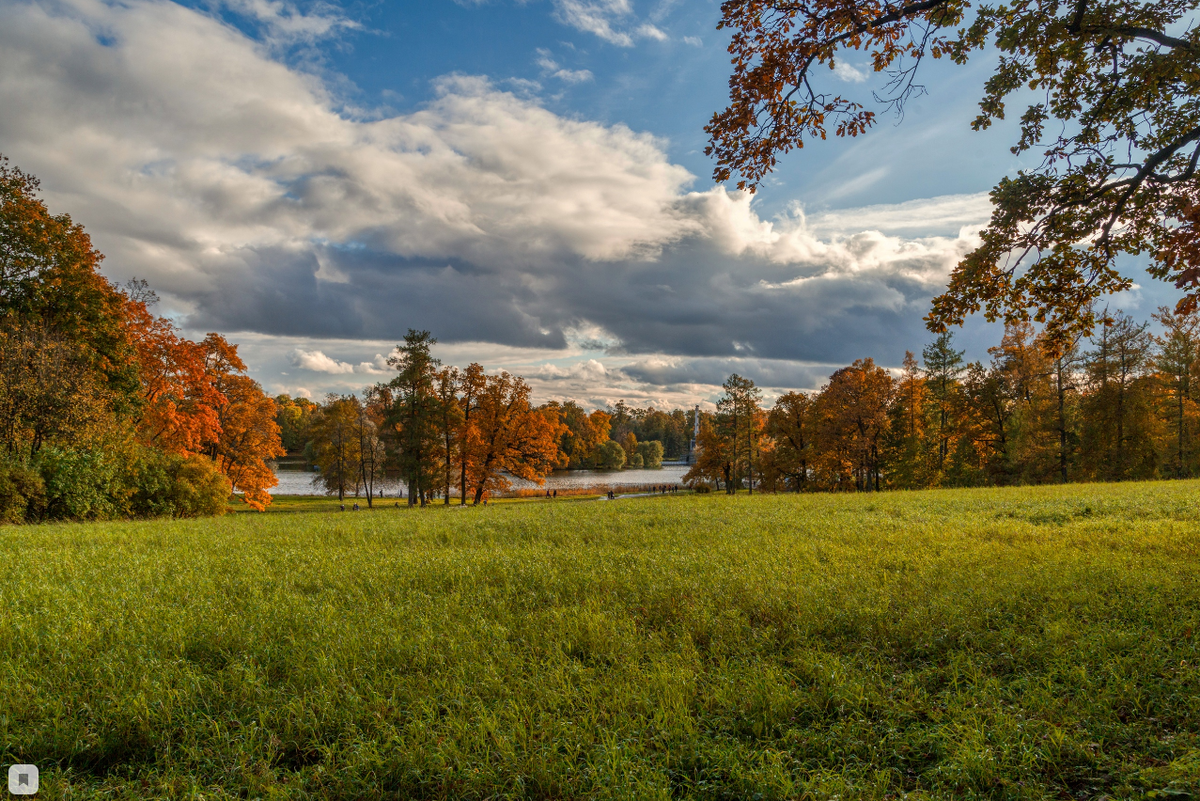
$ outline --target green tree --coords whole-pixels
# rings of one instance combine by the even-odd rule
[[[388,359],[388,364],[399,372],[389,385],[392,391],[392,405],[387,421],[394,431],[396,463],[407,485],[409,505],[425,504],[428,491],[434,487],[439,464],[437,422],[439,404],[435,388],[436,375],[440,362],[431,355],[431,348],[437,341],[428,331],[409,330],[402,344],[397,346],[396,354]]]
[[[948,331],[940,334],[935,341],[922,350],[925,376],[925,385],[932,414],[929,427],[933,429],[930,433],[934,440],[934,469],[938,475],[945,469],[946,460],[952,448],[955,434],[954,413],[958,403],[959,377],[964,370],[963,351],[956,351],[952,346],[952,334]]]

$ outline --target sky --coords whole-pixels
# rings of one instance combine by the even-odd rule
[[[160,0],[0,0],[0,153],[39,178],[50,211],[68,213],[90,233],[112,281],[145,278],[161,298],[156,309],[194,337],[216,330],[238,345],[252,375],[268,392],[319,398],[388,380],[387,358],[408,329],[427,329],[439,340],[434,353],[446,364],[478,363],[526,376],[538,401],[573,399],[590,408],[625,402],[667,408],[714,401],[732,371],[757,381],[768,399],[788,390],[818,388],[834,370],[862,357],[892,368],[931,340],[921,321],[958,259],[972,248],[990,213],[987,192],[1001,177],[1035,165],[1011,155],[1012,122],[974,133],[969,125],[996,56],[986,51],[964,67],[936,62],[921,66],[926,93],[858,139],[818,141],[787,155],[754,197],[713,181],[703,125],[726,104],[729,63],[717,0],[449,0],[293,3],[279,0],[177,3]],[[820,81],[867,102],[884,81],[853,54]],[[1141,319],[1174,300],[1173,289],[1148,280],[1134,262],[1135,288],[1113,302]],[[998,326],[973,319],[955,337],[970,359],[983,359],[1000,338]]]

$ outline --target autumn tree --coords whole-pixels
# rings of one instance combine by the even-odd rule
[[[722,414],[714,415],[702,414],[700,424],[700,431],[694,461],[681,480],[692,486],[712,482],[719,491],[724,486],[727,492],[732,492],[728,487],[733,479],[734,467],[733,447],[736,441],[735,437],[729,435],[730,416]]]
[[[508,475],[542,484],[545,474],[553,469],[558,452],[558,440],[562,432],[562,424],[533,408],[530,403],[530,388],[522,378],[503,372],[499,375],[486,377],[466,438],[470,483],[474,490],[474,503],[479,504],[485,497],[508,489],[511,485]]]
[[[293,398],[286,393],[274,397],[278,411],[276,421],[280,428],[281,443],[287,452],[292,453],[303,450],[310,438],[309,428],[320,406],[308,398],[301,397]]]
[[[1194,300],[1200,290],[1200,254],[1185,230],[1199,219],[1196,166],[1200,155],[1200,113],[1194,77],[1200,65],[1200,29],[1192,18],[1193,4],[1165,0],[1141,3],[1077,0],[1067,3],[971,4],[965,0],[926,0],[898,4],[849,0],[725,0],[719,27],[732,30],[730,104],[706,126],[717,182],[739,175],[739,186],[753,191],[775,166],[780,155],[828,134],[857,137],[876,123],[876,113],[861,101],[828,87],[832,69],[853,51],[863,52],[887,86],[873,97],[887,109],[901,113],[907,100],[924,89],[915,81],[923,59],[947,57],[959,65],[989,47],[1001,53],[994,73],[986,83],[973,129],[985,129],[1008,114],[1007,101],[1031,93],[1012,152],[1041,151],[1041,165],[1000,180],[991,195],[995,210],[979,246],[954,269],[947,291],[934,302],[928,325],[938,332],[981,309],[989,319],[1045,321],[1047,337],[1061,343],[1092,329],[1096,297],[1131,286],[1114,266],[1121,253],[1149,253],[1153,275],[1174,281]]]
[[[261,512],[272,501],[268,489],[277,485],[278,481],[269,462],[286,453],[281,444],[279,427],[275,420],[277,410],[273,399],[264,393],[258,383],[244,375],[230,375],[223,383],[222,393],[226,399],[219,412],[220,435],[210,447],[209,454],[222,473],[228,477],[235,490],[240,490],[246,503]]]
[[[810,468],[816,449],[814,411],[814,397],[802,392],[789,392],[779,397],[767,416],[765,433],[775,444],[772,453],[771,467],[789,483],[797,493],[809,488]]]
[[[890,413],[891,419],[887,448],[887,461],[890,467],[889,481],[892,486],[902,488],[916,488],[928,486],[931,482],[926,447],[926,412],[930,402],[928,387],[925,376],[912,351],[906,351],[901,376],[897,383],[895,397]]]
[[[561,420],[565,427],[560,442],[560,449],[567,458],[567,465],[572,468],[582,468],[594,466],[594,455],[598,447],[603,443],[609,441],[610,417],[607,412],[599,409],[587,414],[576,402],[568,401],[561,406]]]
[[[98,271],[103,256],[93,248],[88,234],[66,214],[52,215],[38,196],[39,180],[9,165],[8,160],[0,154],[0,327],[19,325],[27,331],[38,327],[75,349],[78,364],[97,373],[97,382],[104,387],[116,414],[123,415],[137,406],[139,393],[138,364],[125,322],[126,298]]]
[[[894,382],[889,373],[869,358],[855,361],[851,366],[836,371],[818,397],[817,413],[819,436],[823,443],[824,466],[833,484],[848,489],[848,477],[856,490],[880,490],[882,485],[882,456],[889,424],[889,412],[895,389]]]
[[[1197,396],[1197,374],[1200,370],[1200,320],[1195,311],[1180,315],[1163,306],[1155,313],[1154,318],[1162,327],[1162,333],[1153,337],[1156,351],[1152,361],[1152,368],[1157,381],[1159,414],[1165,424],[1162,451],[1161,468],[1168,477],[1192,477],[1200,467],[1196,445],[1196,433],[1200,424],[1200,407]]]
[[[81,356],[74,344],[39,325],[26,326],[11,322],[0,328],[0,445],[10,457],[36,456],[43,445],[59,442],[88,446],[104,431],[116,425],[112,408],[111,392],[103,376],[92,370],[88,360]]]
[[[1055,474],[1058,464],[1054,413],[1056,405],[1050,380],[1051,370],[1047,354],[1033,326],[1027,323],[1014,323],[1007,326],[1000,345],[988,350],[993,358],[992,367],[999,383],[998,395],[1007,406],[1007,430],[1005,435],[1007,482],[1040,483],[1050,480]]]
[[[128,331],[133,344],[141,389],[140,400],[133,418],[139,437],[145,444],[184,456],[201,451],[218,441],[221,433],[220,410],[228,401],[217,386],[217,369],[239,372],[244,369],[239,360],[210,364],[207,346],[182,337],[174,323],[163,317],[156,317],[149,308],[157,299],[143,282],[134,282],[127,288],[125,310]]]
[[[314,453],[319,469],[318,479],[328,493],[336,492],[340,503],[344,501],[347,490],[357,478],[358,469],[358,437],[356,432],[359,406],[359,400],[352,395],[344,396],[330,394],[326,399],[312,425]]]

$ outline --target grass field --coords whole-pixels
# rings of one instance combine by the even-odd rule
[[[512,503],[483,508],[356,514],[249,514],[204,521],[0,528],[0,733],[4,761],[39,764],[43,798],[502,798],[749,799],[1186,797],[1200,788],[1200,558],[1200,482],[845,496],[667,496],[603,503]]]

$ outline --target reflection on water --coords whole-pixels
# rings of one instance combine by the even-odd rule
[[[681,478],[687,470],[687,466],[668,465],[658,470],[644,470],[605,471],[587,470],[555,471],[547,477],[542,488],[548,490],[593,487],[634,488],[652,485],[681,483]],[[275,495],[324,495],[322,485],[312,483],[317,474],[299,470],[277,469],[276,474],[280,484],[270,491]],[[397,481],[385,481],[376,485],[383,490],[384,497],[402,497],[402,484]],[[538,488],[537,483],[511,478],[514,489]]]

